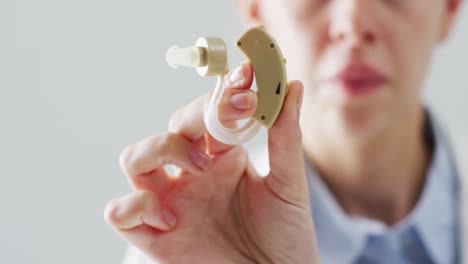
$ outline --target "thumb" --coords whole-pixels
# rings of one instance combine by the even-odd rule
[[[294,81],[289,84],[288,93],[283,104],[282,110],[275,123],[270,129],[268,133],[268,142],[270,171],[269,176],[265,178],[265,182],[270,189],[272,191],[282,199],[288,202],[298,205],[303,205],[308,202],[308,193],[307,180],[305,175],[303,151],[302,150],[302,139],[299,122],[300,110],[303,94],[303,84],[299,81]]]

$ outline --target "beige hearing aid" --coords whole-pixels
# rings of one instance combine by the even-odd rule
[[[167,63],[174,68],[181,66],[195,67],[201,76],[218,76],[217,86],[204,110],[204,122],[209,133],[220,142],[233,145],[241,144],[251,139],[258,131],[262,125],[269,128],[274,124],[281,110],[287,90],[287,83],[285,65],[285,60],[275,40],[266,31],[263,27],[255,27],[246,31],[235,44],[248,58],[253,68],[256,80],[258,104],[255,114],[246,124],[238,128],[226,128],[220,123],[216,110],[224,92],[223,82],[225,76],[228,72],[227,49],[223,40],[215,37],[200,37],[194,47],[180,48],[176,46],[169,48],[166,54]]]

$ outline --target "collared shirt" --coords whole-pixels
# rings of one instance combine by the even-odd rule
[[[388,227],[384,223],[371,219],[354,217],[346,214],[309,163],[306,162],[306,170],[309,181],[312,208],[318,243],[322,263],[420,263],[459,263],[459,219],[458,215],[459,193],[457,185],[458,179],[450,147],[447,139],[435,122],[428,117],[426,127],[432,136],[433,146],[433,154],[431,163],[428,169],[422,192],[415,207],[409,215],[396,226]]]

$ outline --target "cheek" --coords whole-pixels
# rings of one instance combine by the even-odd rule
[[[285,45],[283,47],[285,55],[288,61],[287,66],[289,77],[291,80],[296,79],[303,81],[307,89],[313,91],[320,66],[320,62],[325,52],[327,44],[327,33],[325,22],[318,19],[317,20],[304,24],[297,24],[290,30],[288,35],[284,40]]]
[[[407,99],[413,101],[420,100],[421,87],[425,78],[435,39],[434,22],[424,14],[412,14],[405,17],[393,17],[391,26],[387,26],[384,31],[386,36],[384,43],[388,59],[393,69],[395,86],[396,92],[406,95]]]
[[[324,0],[273,0],[261,0],[261,6],[262,14],[264,18],[264,24],[269,32],[274,36],[280,47],[287,62],[286,66],[289,80],[301,80],[308,90],[312,89],[313,81],[317,71],[319,61],[327,44],[326,43],[328,35],[328,14],[325,8],[321,8]]]
[[[318,75],[318,71],[320,58],[323,53],[323,49],[319,43],[317,43],[318,37],[316,34],[312,34],[308,32],[306,32],[310,34],[303,33],[298,35],[298,40],[295,44],[288,47],[286,51],[287,58],[289,58],[287,66],[288,68],[288,73],[292,73],[290,74],[291,79],[299,79],[304,82],[309,86],[315,83],[316,76]]]

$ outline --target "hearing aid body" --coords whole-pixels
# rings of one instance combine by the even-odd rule
[[[227,55],[227,49],[223,39],[212,37],[200,37],[194,47],[180,48],[176,46],[170,48],[166,54],[167,63],[174,68],[181,66],[195,67],[201,76],[218,76],[218,81],[216,87],[209,101],[204,110],[204,120],[207,130],[215,139],[226,144],[236,145],[244,143],[252,138],[262,126],[269,128],[274,124],[281,110],[287,90],[287,83],[285,65],[285,60],[276,42],[266,31],[263,27],[255,27],[246,31],[235,44],[248,58],[252,66],[256,78],[258,105],[255,113],[242,127],[234,128],[226,128],[220,122],[216,111],[225,89],[223,85],[224,77],[228,72]]]

